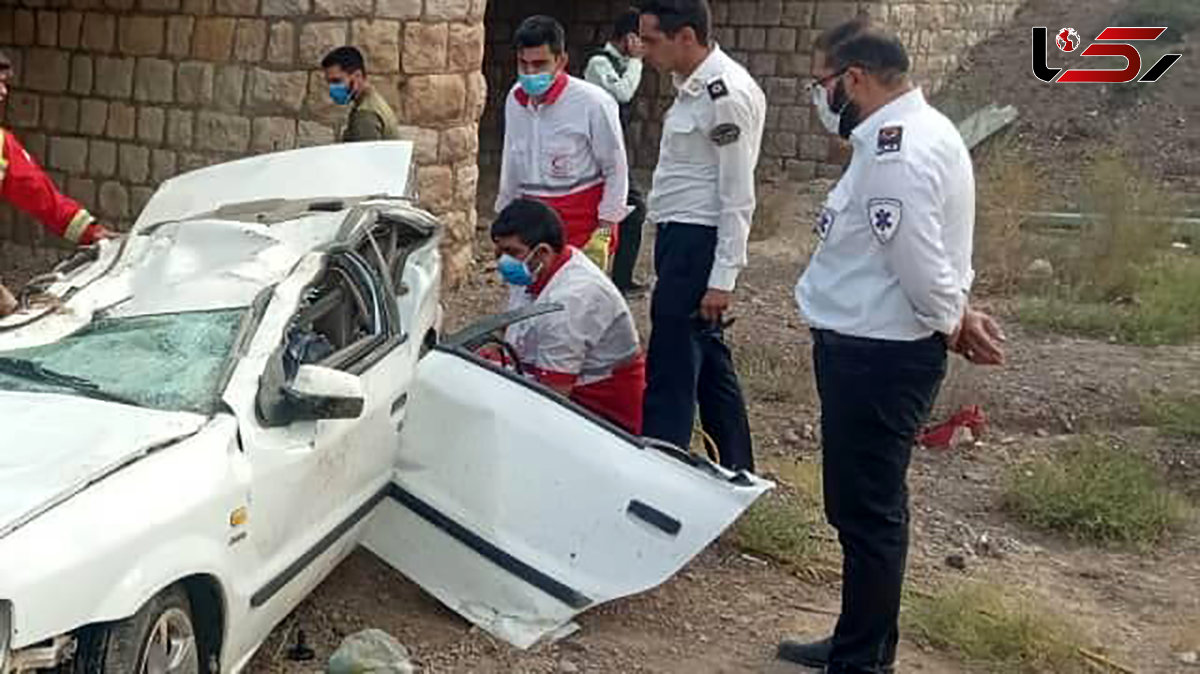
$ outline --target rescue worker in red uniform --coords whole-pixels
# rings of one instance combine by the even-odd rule
[[[607,270],[609,253],[616,250],[617,224],[627,216],[628,168],[617,103],[606,91],[591,83],[568,75],[564,28],[554,19],[544,16],[527,18],[516,31],[515,44],[519,80],[508,96],[505,109],[505,129],[499,189],[496,204],[497,213],[519,197],[531,197],[552,206],[562,219],[568,244],[583,250],[599,267]]]
[[[506,328],[505,341],[512,345],[524,370],[542,384],[634,434],[641,434],[643,397],[645,386],[645,360],[632,314],[624,298],[606,274],[578,249],[566,244],[562,224],[555,211],[542,202],[531,199],[518,199],[502,210],[490,229],[498,257],[498,271],[511,288],[509,310],[540,304],[560,304],[563,309],[518,322]]]
[[[56,235],[76,243],[87,245],[103,238],[110,238],[115,235],[95,220],[93,216],[77,202],[61,194],[49,178],[11,132],[0,127],[0,199],[27,213]],[[0,52],[0,105],[7,99],[8,82],[12,72],[11,62]],[[11,293],[0,282],[0,316],[8,315],[16,309],[17,304]]]

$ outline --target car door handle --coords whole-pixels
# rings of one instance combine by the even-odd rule
[[[399,410],[406,406],[408,399],[408,393],[403,393],[392,402],[390,411],[391,415],[395,415]]]

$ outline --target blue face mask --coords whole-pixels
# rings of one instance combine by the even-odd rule
[[[518,81],[522,89],[531,96],[535,97],[539,97],[545,94],[553,85],[555,78],[555,73],[536,73],[534,74],[518,74]]]
[[[349,84],[345,82],[336,82],[329,85],[329,94],[334,103],[341,105],[349,103],[352,98],[352,92]]]
[[[526,260],[532,255],[532,251],[523,261],[508,254],[503,254],[498,261],[498,271],[505,282],[513,286],[526,287],[530,286],[534,283],[535,279]]]

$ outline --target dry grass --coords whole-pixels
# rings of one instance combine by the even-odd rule
[[[973,668],[996,672],[1049,673],[1062,674],[1090,671],[1079,655],[1081,640],[1078,629],[1064,616],[1053,613],[1039,603],[1022,596],[1007,585],[967,583],[933,595],[923,595],[912,591],[906,601],[902,617],[907,633],[919,643],[955,654]]]
[[[734,361],[749,403],[779,403],[792,404],[815,400],[815,390],[810,361],[805,351],[793,345],[756,342],[737,342],[732,344]]]
[[[983,159],[979,162],[982,167],[978,180],[978,212],[976,252],[980,288],[993,293],[1008,294],[1017,289],[1028,260],[1023,253],[1021,229],[1022,223],[1021,211],[1030,209],[1031,205],[1038,203],[1040,195],[1038,172],[1036,165],[1024,159],[1013,144],[1002,142],[990,145]]]
[[[1169,490],[1158,470],[1135,449],[1098,438],[1085,438],[1050,458],[1042,458],[1010,469],[1003,501],[1005,507],[1025,523],[1040,529],[1064,534],[1084,542],[1145,548],[1161,541],[1184,527],[1191,514],[1183,498]]]
[[[1160,396],[1147,398],[1142,404],[1142,415],[1144,420],[1151,425],[1157,426],[1169,434],[1193,440],[1200,440],[1200,394],[1174,397]]]
[[[730,541],[747,552],[765,557],[796,570],[806,569],[823,560],[830,549],[831,539],[824,521],[821,491],[821,464],[809,461],[795,461],[767,468],[763,471],[776,479],[778,488],[755,503],[741,518],[731,530]]]

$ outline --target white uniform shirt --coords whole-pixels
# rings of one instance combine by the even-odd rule
[[[513,324],[507,328],[505,340],[514,346],[521,361],[544,371],[580,376],[576,385],[585,386],[607,378],[619,367],[629,363],[641,350],[633,317],[625,300],[605,273],[578,250],[569,248],[571,257],[552,277],[535,299],[525,288],[514,287],[510,295],[509,310],[522,308],[532,304],[561,303],[564,309]]]
[[[675,79],[677,95],[664,120],[659,158],[648,203],[649,218],[657,223],[675,222],[716,227],[718,231],[717,247],[708,287],[733,291],[739,271],[746,265],[746,245],[755,206],[755,169],[758,160],[767,104],[762,90],[745,69],[714,45],[710,55],[686,80]]]
[[[621,104],[627,104],[632,100],[641,82],[643,71],[642,59],[625,56],[611,43],[607,43],[604,48],[605,52],[612,55],[624,68],[623,73],[619,73],[609,58],[598,53],[589,60],[584,73],[584,79],[606,90]]]
[[[518,86],[514,86],[508,95],[505,111],[505,131],[500,183],[496,206],[498,212],[520,196],[559,197],[577,193],[603,183],[604,191],[598,210],[600,220],[619,222],[627,215],[626,205],[628,186],[627,160],[617,104],[603,89],[578,78],[570,77],[567,85],[556,98],[544,103],[523,105],[517,98]]]
[[[975,211],[975,185],[970,155],[955,125],[926,102],[920,90],[914,90],[885,105],[859,124],[851,134],[853,153],[850,165],[825,202],[815,229],[821,240],[795,291],[801,314],[810,326],[854,336],[905,341],[926,338],[936,332],[951,334],[960,321],[974,276],[971,262]]]

